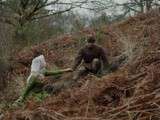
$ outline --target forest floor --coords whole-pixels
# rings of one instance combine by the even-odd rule
[[[75,54],[83,43],[82,37],[80,41],[78,36],[83,36],[90,34],[95,34],[98,32],[102,39],[99,43],[106,48],[110,63],[113,64],[117,62],[116,60],[122,56],[127,58],[120,64],[116,63],[119,65],[118,69],[103,76],[99,77],[93,75],[89,75],[80,79],[71,87],[62,90],[55,94],[50,95],[40,102],[35,101],[34,98],[30,98],[23,107],[6,109],[2,111],[5,120],[160,120],[160,48],[160,11],[154,10],[144,14],[140,14],[134,17],[131,17],[126,20],[108,26],[104,26],[96,30],[86,29],[73,35],[63,35],[56,39],[51,39],[45,42],[27,49],[25,49],[17,53],[15,59],[12,61],[19,64],[14,64],[10,76],[15,78],[18,82],[15,86],[15,90],[10,93],[7,90],[11,87],[8,86],[4,93],[8,94],[6,99],[11,100],[15,100],[19,94],[11,95],[11,94],[19,92],[17,89],[22,89],[26,82],[20,79],[25,79],[29,73],[30,65],[34,50],[41,49],[43,52],[50,69],[56,68],[66,68],[71,67]],[[61,81],[68,81],[71,79],[72,73],[68,73],[58,78],[49,77],[47,79],[51,84]],[[23,77],[22,78],[16,79],[18,75]],[[13,80],[11,83],[13,87]]]

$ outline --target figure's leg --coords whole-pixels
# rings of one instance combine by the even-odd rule
[[[101,61],[102,60],[95,58],[92,63],[92,72],[95,74],[99,73],[100,71],[101,73],[101,66],[102,68]]]
[[[27,84],[29,84],[29,82],[32,76],[33,76],[32,73],[31,73],[27,79]]]
[[[73,80],[77,80],[78,79],[82,76],[84,76],[88,74],[88,73],[87,69],[83,66],[82,66],[74,73],[73,78]]]
[[[20,95],[19,101],[23,102],[28,96],[30,92],[38,82],[37,81],[37,77],[33,76],[31,76],[28,82],[26,87],[23,91],[21,97]]]

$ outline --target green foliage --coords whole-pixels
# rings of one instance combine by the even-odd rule
[[[36,21],[29,23],[25,24],[27,25],[21,26],[17,26],[16,28],[14,40],[17,46],[17,43],[22,46],[29,46],[40,42],[48,38],[52,35],[53,28],[51,27],[49,22],[46,22],[49,20],[40,20]]]
[[[24,47],[39,43],[47,39],[52,36],[56,36],[73,31],[76,31],[83,28],[85,24],[83,19],[79,16],[77,16],[77,13],[75,14],[71,12],[66,14],[56,14],[52,16],[48,16],[49,15],[49,11],[44,7],[47,3],[47,0],[5,0],[7,1],[3,1],[3,16],[2,16],[5,21],[5,23],[7,23],[13,27],[13,44],[14,48],[20,48],[20,49]],[[41,16],[47,16],[49,17],[46,17],[38,18]],[[58,10],[56,11],[62,11],[60,10],[56,9]],[[8,16],[7,18],[4,16]],[[53,5],[55,5],[54,2]]]
[[[49,96],[49,94],[47,92],[43,91],[42,92],[36,93],[32,93],[32,97],[34,97],[35,101],[38,102],[42,102],[45,98]]]

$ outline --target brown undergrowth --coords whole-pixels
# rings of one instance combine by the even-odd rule
[[[93,75],[89,75],[81,79],[73,86],[69,88],[63,90],[58,93],[47,98],[43,102],[38,104],[31,100],[27,102],[24,109],[16,109],[6,112],[6,120],[159,120],[160,118],[160,53],[159,49],[160,39],[160,12],[157,10],[153,10],[148,13],[139,15],[132,17],[125,21],[109,26],[107,30],[104,26],[104,28],[101,32],[105,34],[107,39],[112,38],[115,44],[110,46],[109,50],[113,51],[115,47],[117,51],[110,56],[113,57],[117,54],[119,55],[124,54],[127,56],[127,61],[121,65],[119,69],[113,73],[110,73],[102,77],[97,77]],[[106,38],[103,45],[108,47],[110,43],[106,42]],[[117,48],[118,43],[121,43],[121,47]],[[119,54],[119,49],[121,51]],[[123,49],[121,48],[123,45]]]

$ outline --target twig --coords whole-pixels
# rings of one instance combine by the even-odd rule
[[[147,73],[143,72],[145,73],[141,73],[132,77],[133,78],[129,78],[129,81],[132,81],[138,78],[145,76]]]
[[[89,109],[90,102],[91,96],[91,87],[89,85],[88,90],[89,90],[88,101],[86,109],[85,118],[87,118]],[[89,83],[89,82],[88,81],[88,83]],[[90,85],[91,85],[91,84],[90,83]]]
[[[133,118],[133,120],[137,120],[138,118],[141,114],[139,111],[138,114],[137,112]]]
[[[92,118],[80,117],[73,117],[65,120],[105,120],[107,119],[97,118]]]
[[[57,118],[58,116],[61,117],[62,119],[64,119],[68,117],[62,114],[55,111],[53,110],[47,110],[48,109],[42,108],[43,107],[39,108],[39,110],[42,110],[44,113],[48,113],[51,112],[54,113],[55,115],[57,115]],[[49,115],[47,114],[47,115]],[[58,119],[58,118],[57,119]]]

